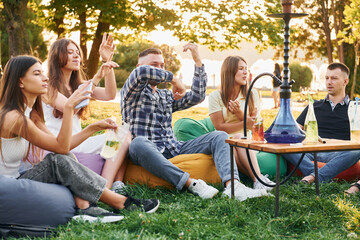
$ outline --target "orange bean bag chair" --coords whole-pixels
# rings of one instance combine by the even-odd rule
[[[211,155],[203,154],[183,154],[169,159],[172,163],[184,171],[189,173],[191,178],[204,180],[205,182],[214,184],[217,183],[221,183],[221,180],[215,166],[213,159]],[[133,184],[134,183],[145,184],[150,187],[162,186],[168,188],[174,188],[173,185],[158,177],[149,172],[142,167],[134,164],[129,160],[125,173],[124,180],[125,183]]]
[[[340,173],[335,177],[333,178],[336,180],[343,180],[351,182],[360,178],[360,161],[357,162],[357,163],[351,166],[351,167]],[[294,167],[295,166],[288,162],[288,172],[290,172]],[[295,173],[299,176],[304,176],[298,168]],[[318,166],[319,168],[323,167],[326,163],[320,162],[318,162]]]

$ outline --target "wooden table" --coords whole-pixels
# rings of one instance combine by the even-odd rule
[[[280,180],[280,157],[282,154],[297,153],[313,153],[314,155],[315,181],[316,187],[316,192],[318,196],[319,194],[318,169],[317,165],[317,161],[316,152],[327,152],[352,150],[356,150],[360,149],[360,143],[358,142],[347,141],[343,140],[325,139],[326,143],[319,143],[321,142],[310,144],[282,144],[268,143],[258,142],[246,139],[229,139],[225,141],[230,145],[231,179],[231,197],[234,198],[234,170],[233,151],[233,147],[238,147],[243,148],[247,150],[254,150],[276,154],[277,157],[276,164],[275,205],[275,217],[278,216],[279,206],[279,188],[281,183]]]

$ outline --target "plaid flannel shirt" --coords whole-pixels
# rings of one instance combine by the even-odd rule
[[[121,90],[121,110],[123,121],[129,123],[131,132],[133,137],[142,136],[155,143],[158,149],[162,153],[167,148],[173,156],[178,155],[183,142],[177,141],[174,135],[172,127],[172,112],[189,108],[201,102],[205,99],[206,93],[207,76],[205,72],[204,66],[200,67],[195,67],[195,69],[191,91],[187,92],[184,97],[178,100],[174,99],[172,91],[165,89],[157,89],[154,93],[148,82],[151,81],[158,83],[167,82],[171,82],[173,78],[173,74],[171,72],[150,66],[142,65],[133,70]]]

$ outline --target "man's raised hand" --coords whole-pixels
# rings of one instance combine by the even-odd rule
[[[188,43],[183,46],[183,52],[187,52],[185,51],[190,50],[192,55],[192,57],[197,67],[201,67],[202,66],[202,62],[200,58],[198,47],[196,44],[192,43]]]

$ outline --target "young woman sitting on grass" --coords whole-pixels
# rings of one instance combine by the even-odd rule
[[[84,82],[85,76],[83,69],[83,63],[82,52],[76,43],[69,39],[59,39],[51,45],[48,57],[48,65],[49,89],[48,94],[42,97],[45,121],[47,127],[55,135],[59,133],[63,115],[64,104],[69,96]],[[124,187],[123,179],[125,168],[125,160],[131,140],[130,132],[118,150],[117,154],[114,159],[107,159],[107,161],[98,156],[105,142],[105,134],[102,134],[90,137],[81,144],[75,148],[72,148],[72,152],[80,159],[82,155],[86,155],[86,161],[84,164],[98,173],[107,180],[107,187],[117,191]],[[111,60],[115,48],[111,34],[107,37],[105,33],[99,50],[100,56],[104,62],[91,81],[92,83],[92,90],[91,97],[98,100],[106,101],[114,99],[116,95],[116,83],[113,68],[119,66]],[[87,105],[74,113],[73,120],[72,135],[81,131],[81,119],[85,119],[89,108]],[[102,78],[105,78],[105,87],[98,87],[98,84]],[[101,161],[99,168],[98,161]]]
[[[215,129],[227,132],[231,138],[239,138],[243,137],[244,119],[243,120],[244,114],[245,99],[247,95],[248,87],[247,79],[248,75],[247,63],[241,56],[229,56],[224,61],[221,68],[221,85],[220,90],[213,91],[209,96],[209,114]],[[245,149],[236,148],[234,152],[235,158],[239,171],[250,177],[254,181],[253,189],[263,189],[270,190],[273,188],[261,184],[256,178],[251,170],[246,154]],[[259,96],[255,88],[251,93],[249,100],[249,115],[247,118],[247,129],[252,129],[259,104]],[[266,183],[274,184],[265,176],[261,175],[255,151],[250,151],[250,155],[252,163],[257,175]]]
[[[72,129],[74,108],[79,102],[90,97],[83,95],[90,92],[84,89],[92,82],[88,82],[74,92],[64,103],[62,123],[58,136],[54,136],[46,127],[44,122],[40,95],[48,93],[48,78],[44,75],[40,61],[32,56],[17,56],[9,60],[5,67],[4,74],[1,79],[0,92],[0,174],[10,177],[21,179],[30,179],[36,181],[64,185],[72,192],[78,209],[77,213],[94,217],[103,216],[106,222],[116,220],[119,216],[93,205],[99,200],[111,206],[117,210],[139,208],[147,212],[155,212],[159,205],[159,201],[155,199],[144,199],[140,200],[118,194],[106,188],[106,180],[86,167],[78,163],[72,154],[64,155],[68,153],[71,147],[79,144],[95,132],[104,129],[116,129],[116,123],[108,119],[90,125],[84,130],[72,137]],[[36,154],[35,146],[58,154],[49,154],[40,162],[25,172],[19,173],[21,162],[29,153],[30,145],[33,150],[31,154]],[[105,218],[113,218],[107,220]]]

